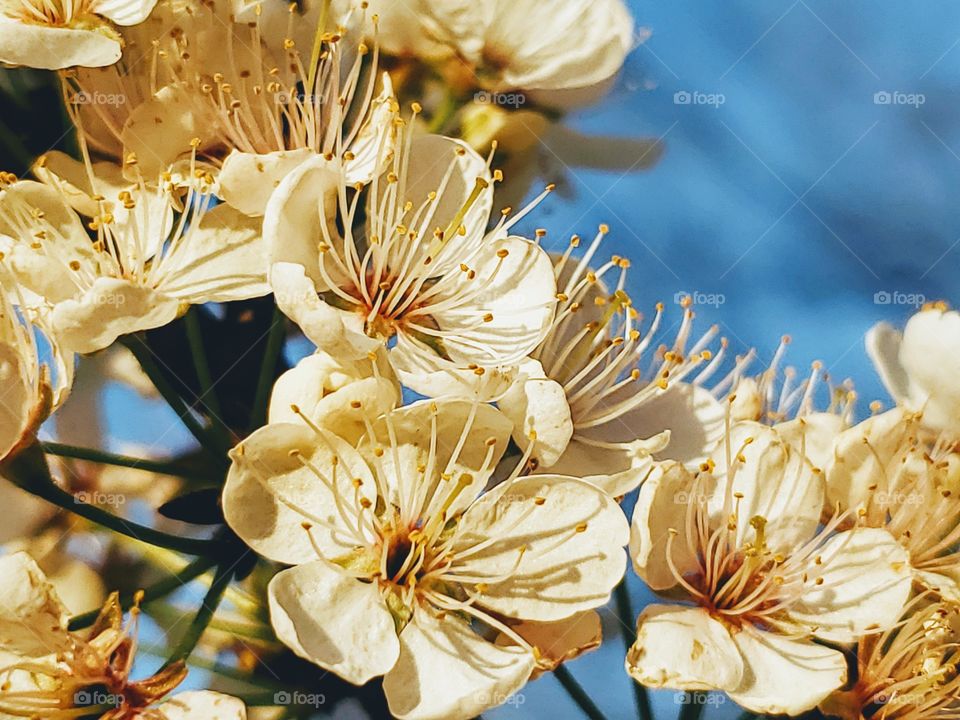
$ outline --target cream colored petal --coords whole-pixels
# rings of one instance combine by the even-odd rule
[[[272,193],[265,207],[263,229],[270,263],[288,263],[301,265],[307,277],[311,278],[317,290],[324,291],[329,289],[319,273],[321,257],[318,247],[321,242],[333,242],[327,252],[340,253],[339,235],[334,222],[337,214],[337,189],[342,182],[338,165],[319,156],[313,157],[288,170],[286,176]],[[328,262],[324,265],[336,284],[349,282],[338,269],[337,262]]]
[[[354,360],[365,356],[381,347],[380,342],[365,335],[362,330],[362,320],[359,315],[335,308],[320,299],[313,281],[307,276],[302,265],[291,263],[276,263],[270,267],[269,280],[278,308],[299,326],[305,336],[319,348],[336,357],[346,360]]]
[[[17,345],[0,342],[0,382],[2,386],[0,393],[0,459],[5,458],[30,429],[31,420],[41,400],[39,393],[31,378],[36,369],[25,364],[37,362],[35,358],[25,358],[18,350]]]
[[[951,569],[942,573],[923,571],[915,572],[915,579],[924,586],[934,590],[947,602],[960,604],[960,572],[956,569]]]
[[[176,299],[124,280],[109,278],[100,278],[76,300],[66,300],[56,305],[49,320],[56,335],[67,350],[79,353],[89,353],[106,348],[122,335],[162,326],[174,320],[178,313],[179,303]]]
[[[37,658],[64,651],[70,645],[67,627],[69,616],[52,585],[31,557],[23,551],[0,557],[0,574],[4,579],[0,592],[0,650],[17,655]]]
[[[831,463],[835,443],[838,437],[846,428],[844,421],[840,416],[832,413],[813,413],[784,423],[778,423],[774,427],[782,439],[790,444],[807,459],[814,468],[826,470]]]
[[[201,139],[217,121],[211,111],[204,111],[205,106],[196,102],[191,95],[194,91],[184,84],[172,84],[161,88],[149,99],[132,109],[120,134],[126,159],[133,152],[137,161],[137,171],[147,178],[156,177],[182,155],[189,155],[191,151],[191,141],[195,138]]]
[[[510,388],[518,374],[518,366],[511,365],[483,368],[483,372],[478,374],[478,369],[452,362],[435,354],[434,350],[418,340],[409,336],[399,335],[396,345],[390,350],[390,362],[404,386],[423,396],[441,398],[475,398],[480,401],[496,401]]]
[[[446,508],[448,515],[452,516],[466,507],[483,490],[509,443],[511,424],[503,414],[491,405],[457,400],[419,401],[394,411],[372,423],[373,436],[366,436],[359,448],[371,465],[383,468],[383,479],[394,496],[389,500],[399,507],[405,507],[404,499],[412,497],[415,491],[430,500],[425,505],[427,517],[440,508],[449,495],[450,483],[463,483],[463,487]],[[376,458],[377,448],[386,449],[380,458]],[[448,480],[442,479],[441,474],[446,474]]]
[[[822,584],[809,583],[799,603],[789,609],[790,617],[809,626],[817,637],[837,642],[852,642],[868,630],[888,628],[898,620],[911,592],[912,576],[909,554],[887,531],[870,528],[856,528],[837,534],[826,543],[819,554],[822,562],[811,574],[811,582],[818,576],[823,578]]]
[[[304,424],[272,424],[259,429],[231,452],[232,462],[223,491],[223,507],[226,522],[252,548],[269,559],[292,564],[309,562],[317,558],[317,547],[331,560],[345,555],[366,542],[358,533],[359,496],[376,500],[374,479],[364,461],[352,448],[331,433],[320,438]],[[324,477],[318,477],[297,458],[297,453],[321,472]],[[353,483],[354,478],[363,481],[358,495]],[[334,468],[334,451],[339,458],[338,467]],[[338,489],[339,499],[332,491],[333,487]],[[310,526],[309,535],[304,523]]]
[[[794,716],[813,709],[833,691],[841,687],[847,679],[847,664],[843,654],[837,650],[818,645],[808,640],[796,640],[748,627],[741,631],[733,634],[733,639],[743,658],[744,672],[741,684],[728,692],[731,698],[743,707],[756,713]]]
[[[304,148],[289,151],[285,150],[263,154],[244,153],[234,149],[227,157],[219,174],[220,193],[225,202],[247,215],[255,217],[263,215],[270,197],[286,176],[300,165],[316,155],[310,149]]]
[[[605,444],[599,447],[591,438],[574,435],[561,456],[551,467],[544,470],[537,469],[537,474],[556,474],[578,477],[598,487],[612,497],[621,497],[639,486],[649,474],[655,463],[654,456],[668,446],[670,435],[669,430],[648,439],[638,439],[631,442]]]
[[[543,338],[552,320],[556,302],[556,282],[552,263],[548,255],[537,244],[520,237],[509,237],[487,243],[469,264],[476,274],[471,280],[467,273],[458,273],[455,281],[446,281],[447,288],[440,294],[445,298],[465,298],[453,306],[430,314],[443,333],[443,346],[451,359],[485,366],[517,363],[535,348]]]
[[[121,167],[113,162],[96,162],[92,164],[93,176],[92,181],[84,163],[60,151],[50,150],[33,166],[33,172],[39,180],[55,188],[74,209],[88,217],[94,217],[100,213],[99,203],[93,199],[93,195],[111,196],[132,185],[124,179]],[[115,213],[122,208],[112,208]]]
[[[369,359],[360,359],[349,363],[341,362],[321,351],[304,358],[293,368],[287,371],[277,379],[272,391],[268,416],[270,423],[302,423],[301,412],[315,423],[335,433],[352,443],[367,431],[363,416],[376,417],[395,408],[401,402],[400,389],[385,360],[385,353],[381,349],[376,374]]]
[[[658,463],[642,486],[635,506],[631,524],[630,553],[635,571],[653,591],[660,591],[675,587],[677,580],[668,560],[672,560],[673,566],[681,576],[699,569],[699,562],[688,538],[688,516],[691,506],[707,500],[696,496],[700,486],[681,463]],[[672,551],[667,554],[668,542]]]
[[[532,457],[537,458],[540,467],[548,468],[558,460],[566,448],[573,434],[573,424],[565,392],[560,384],[545,377],[540,363],[535,360],[527,360],[519,367],[523,375],[498,401],[498,406],[514,424],[513,438],[522,451],[532,442],[536,443]]]
[[[158,0],[97,0],[94,7],[97,14],[101,15],[111,20],[118,25],[128,26],[139,24],[147,18],[156,4]]]
[[[121,58],[121,38],[106,22],[95,21],[88,27],[52,26],[20,22],[5,15],[0,17],[0,63],[25,66],[38,69],[57,70],[75,66],[96,67],[111,65]]]
[[[910,381],[906,371],[899,357],[902,340],[902,333],[887,322],[882,322],[873,326],[866,334],[865,339],[866,350],[873,363],[875,368],[887,390],[897,403],[902,403],[910,398]]]
[[[877,493],[889,491],[888,480],[897,476],[899,459],[903,448],[908,447],[908,440],[915,432],[915,423],[911,422],[912,413],[896,407],[895,409],[870,417],[839,434],[835,440],[831,461],[826,465],[826,485],[828,506],[832,508],[838,506],[842,510],[855,509],[868,504]]]
[[[701,608],[659,605],[650,605],[644,609],[637,621],[637,640],[628,652],[625,662],[627,673],[635,680],[649,687],[685,690],[730,690],[740,686],[744,671],[743,662],[729,631]]]
[[[246,720],[247,716],[246,709],[243,702],[237,698],[209,690],[189,691],[176,694],[156,708],[157,720]]]
[[[374,176],[382,173],[395,148],[397,137],[397,131],[395,123],[397,106],[389,73],[381,73],[382,90],[372,102],[370,116],[351,143],[349,149],[352,159],[344,159],[344,177],[347,184],[352,185],[357,183],[368,184]]]
[[[715,475],[719,478],[728,477],[726,445],[728,441],[734,464],[732,483],[720,478],[710,503],[712,517],[721,523],[734,510],[733,499],[739,492],[743,497],[736,504],[738,546],[756,538],[756,518],[762,518],[766,546],[774,552],[788,553],[814,536],[820,520],[825,492],[822,473],[815,473],[809,461],[769,427],[753,422],[741,422],[731,428],[729,435],[711,456],[716,465]]]
[[[905,327],[899,355],[900,361],[910,381],[910,409],[923,410],[923,421],[925,425],[934,429],[960,433],[960,312],[935,309],[924,309],[912,316]]]
[[[602,629],[600,615],[592,610],[575,614],[571,618],[550,622],[522,621],[511,626],[512,630],[522,637],[527,643],[537,648],[540,662],[539,669],[551,670],[562,664],[600,646],[602,639]],[[497,638],[497,645],[506,646],[515,644],[513,640],[501,632]]]
[[[485,37],[485,52],[489,57],[500,58],[500,79],[493,89],[506,90],[514,88],[552,90],[582,88],[603,82],[619,70],[634,42],[632,17],[622,0],[573,0],[557,7],[531,1],[498,0]],[[514,31],[515,27],[536,27],[538,32],[534,36]]]
[[[381,596],[377,583],[358,580],[331,564],[320,560],[281,571],[271,581],[268,588],[271,622],[278,638],[298,655],[356,685],[360,685],[391,670],[397,662],[400,649],[393,618]]]
[[[70,267],[70,263],[77,262],[86,273],[95,272],[96,258],[91,241],[78,215],[71,209],[62,195],[52,188],[34,181],[20,181],[9,186],[0,192],[0,246],[5,258],[5,263],[22,286],[52,303],[73,297],[77,293],[76,274]],[[39,233],[47,243],[38,249],[33,246]],[[36,218],[24,222],[24,216]],[[11,217],[18,217],[17,221],[11,222]]]
[[[384,678],[384,688],[391,713],[402,720],[467,720],[490,708],[504,703],[525,684],[536,664],[532,654],[516,646],[501,647],[480,637],[462,620],[452,613],[445,614],[441,619],[425,608],[417,611],[400,636],[400,656],[394,668]]]
[[[477,604],[509,617],[545,621],[560,620],[577,612],[598,607],[607,601],[613,588],[622,577],[625,569],[624,547],[629,539],[629,527],[621,509],[613,499],[592,485],[576,479],[553,476],[535,476],[504,483],[472,505],[460,520],[452,552],[454,560],[449,573],[471,577],[471,583],[484,583],[478,594]],[[472,549],[492,537],[495,541],[485,547]]]
[[[172,252],[163,257],[157,285],[164,293],[194,304],[209,302],[225,302],[255,298],[268,294],[270,290],[266,276],[268,267],[266,249],[260,233],[260,222],[226,205],[220,205],[204,213],[197,226],[187,230]]]

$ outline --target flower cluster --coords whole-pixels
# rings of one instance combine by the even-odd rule
[[[49,152],[31,163],[32,179],[0,173],[0,494],[16,519],[0,539],[0,717],[126,720],[242,720],[255,704],[302,716],[334,696],[316,667],[360,688],[341,697],[373,692],[398,719],[469,718],[506,702],[539,674],[553,672],[586,704],[565,664],[603,642],[599,612],[616,592],[626,631],[625,672],[645,687],[724,692],[750,712],[797,715],[815,709],[844,718],[954,717],[960,710],[956,657],[960,596],[960,315],[939,304],[922,309],[901,332],[879,324],[866,344],[897,406],[856,423],[850,386],[831,387],[819,363],[804,380],[782,366],[786,338],[765,370],[753,374],[754,350],[732,358],[717,326],[698,330],[689,298],[675,313],[634,293],[629,258],[606,254],[607,226],[556,251],[543,230],[523,231],[555,186],[546,185],[518,210],[506,206],[508,168],[566,108],[598,97],[615,76],[634,41],[634,25],[621,0],[259,3],[212,0],[0,0],[0,62],[56,71],[77,152]],[[114,451],[94,407],[108,385],[167,402],[197,442],[172,460]],[[634,573],[661,598],[632,618],[624,575]],[[176,590],[200,578],[207,588],[191,622],[182,625]],[[167,632],[171,646],[148,652],[135,639],[143,613]],[[174,691],[197,666],[214,675],[208,690]],[[140,669],[152,653],[165,659],[151,674]],[[250,687],[277,690],[272,700],[244,691]],[[635,498],[631,523],[620,505]],[[160,504],[152,525],[137,522]],[[533,23],[536,38],[515,32]]]

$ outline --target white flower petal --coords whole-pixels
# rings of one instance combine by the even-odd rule
[[[908,399],[910,394],[910,381],[906,371],[902,364],[899,356],[902,342],[902,333],[887,322],[880,322],[870,328],[865,337],[866,350],[872,361],[877,372],[887,390],[896,402],[901,403]]]
[[[271,292],[266,280],[267,265],[265,247],[261,237],[259,222],[226,205],[220,205],[205,213],[196,227],[190,228],[176,246],[173,252],[163,258],[162,275],[157,284],[166,294],[197,304],[208,302],[226,302],[263,296]]]
[[[303,421],[300,415],[292,409],[294,405],[317,425],[329,429],[350,442],[357,441],[366,430],[364,415],[376,417],[395,408],[401,402],[400,387],[392,377],[388,363],[378,358],[378,372],[374,374],[370,360],[364,359],[344,364],[321,350],[313,355],[305,357],[293,368],[282,374],[275,383],[272,391],[268,416],[270,423],[298,423]],[[382,350],[378,357],[385,357]]]
[[[360,496],[375,500],[375,482],[364,460],[344,441],[331,434],[320,438],[304,424],[271,424],[257,430],[231,452],[232,462],[223,491],[223,507],[226,522],[249,546],[269,559],[292,564],[312,561],[317,557],[315,547],[321,549],[327,558],[332,560],[346,554],[363,544],[357,536],[354,478],[362,479]],[[298,452],[323,473],[325,480],[318,477],[290,452]],[[340,503],[331,491],[334,476],[340,497]],[[340,458],[337,472],[333,472],[334,450]],[[311,524],[309,536],[303,523]]]
[[[537,469],[537,473],[566,475],[580,478],[598,487],[612,497],[621,497],[639,486],[649,474],[655,463],[654,456],[669,445],[670,431],[665,431],[651,438],[599,447],[587,438],[575,434],[560,457],[551,467],[544,470]]]
[[[121,57],[121,38],[107,23],[94,20],[92,27],[53,26],[22,22],[3,15],[0,19],[0,63],[25,66],[38,69],[55,70],[76,66],[100,67],[115,64]]]
[[[602,628],[600,616],[596,611],[588,610],[559,621],[543,622],[525,620],[511,625],[511,629],[524,639],[527,643],[537,648],[541,668],[554,669],[562,663],[575,658],[600,646],[602,639]],[[497,645],[508,646],[514,644],[513,640],[501,632],[497,638]]]
[[[465,297],[469,299],[431,314],[443,335],[443,346],[451,359],[484,366],[517,363],[540,343],[552,320],[556,301],[556,281],[551,260],[539,245],[523,238],[512,236],[504,239],[486,243],[469,265],[477,274],[471,279],[467,273],[460,273],[441,294],[445,297]]]
[[[218,177],[221,195],[225,202],[247,215],[254,217],[262,216],[273,193],[287,175],[303,163],[316,155],[309,148],[260,154],[245,153],[234,149],[225,160]]]
[[[37,658],[65,651],[70,644],[67,628],[69,616],[52,585],[31,557],[24,551],[0,557],[0,571],[5,582],[0,587],[0,650],[22,656]]]
[[[463,621],[453,614],[445,614],[441,620],[425,608],[415,612],[413,618],[400,635],[400,656],[395,667],[384,677],[384,687],[391,713],[402,720],[467,720],[490,708],[501,704],[523,687],[535,666],[533,654],[518,647],[501,647],[480,637]]]
[[[96,0],[95,9],[96,13],[109,19],[118,25],[125,26],[137,25],[145,20],[150,14],[158,0]]]
[[[630,553],[635,571],[652,590],[660,591],[675,587],[677,580],[668,562],[667,548],[669,540],[672,546],[670,557],[677,572],[683,575],[700,568],[698,558],[688,542],[687,525],[688,507],[698,502],[693,475],[680,463],[663,463],[656,466],[642,486],[635,506],[631,524]]]
[[[558,460],[566,448],[573,434],[573,423],[565,392],[562,385],[545,377],[540,363],[535,360],[525,360],[520,367],[521,377],[498,401],[498,406],[514,424],[513,438],[522,451],[532,442],[536,442],[533,457],[537,459],[540,467],[548,468]],[[531,432],[535,433],[535,440],[531,441]]]
[[[910,381],[911,387],[909,405],[912,410],[923,410],[923,421],[926,426],[939,430],[960,432],[960,312],[935,309],[925,309],[912,316],[905,327],[899,355],[900,361]]]
[[[628,674],[637,681],[649,687],[685,690],[729,690],[740,686],[744,671],[742,659],[728,629],[712,618],[705,609],[675,606],[651,605],[644,609],[637,621],[637,640],[626,655],[625,666]]]
[[[809,625],[817,637],[837,642],[852,642],[869,630],[888,628],[899,619],[911,591],[912,577],[909,554],[887,531],[870,528],[857,528],[837,534],[825,544],[820,553],[823,584],[811,585],[805,590],[800,602],[789,609],[790,618]]]
[[[376,582],[363,582],[322,560],[280,571],[271,581],[268,588],[271,622],[278,638],[299,656],[335,673],[353,684],[360,685],[389,671],[397,662],[401,650],[393,619],[381,596]]]
[[[491,580],[479,594],[478,604],[509,617],[545,621],[559,620],[580,611],[598,607],[607,601],[613,588],[622,577],[626,566],[623,548],[629,540],[629,527],[621,509],[613,499],[592,485],[576,479],[551,476],[533,476],[502,484],[473,504],[462,517],[452,551],[455,559],[450,572]],[[493,544],[471,553],[471,548],[490,538],[498,539]]]
[[[833,691],[839,688],[847,681],[847,664],[842,652],[807,641],[792,639],[748,627],[732,636],[743,658],[744,671],[742,683],[728,692],[731,698],[743,707],[756,713],[794,716],[813,709]]]
[[[350,145],[349,152],[353,155],[352,159],[344,159],[344,179],[349,186],[358,183],[366,184],[383,171],[386,162],[393,153],[397,135],[395,123],[397,106],[389,73],[383,72],[381,76],[382,91],[372,102],[370,116]]]
[[[176,318],[180,304],[178,300],[125,280],[101,277],[76,300],[71,299],[58,303],[51,314],[50,323],[56,335],[67,350],[79,353],[89,353],[108,347],[120,336],[165,325]]]
[[[517,366],[510,365],[485,368],[479,375],[477,369],[454,363],[435,354],[433,349],[413,338],[400,334],[397,339],[397,343],[390,351],[390,362],[404,386],[423,396],[439,398],[475,398],[480,401],[494,401],[500,398],[514,382],[518,372]]]
[[[774,428],[783,440],[793,445],[796,450],[806,457],[813,467],[824,471],[829,465],[833,456],[834,445],[838,436],[845,428],[844,420],[838,414],[817,412],[808,414],[790,421],[776,424]]]

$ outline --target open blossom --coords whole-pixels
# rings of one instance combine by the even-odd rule
[[[852,641],[867,632],[888,627],[897,620],[912,588],[908,554],[885,529],[861,528],[837,532],[837,517],[820,527],[824,496],[822,472],[810,464],[800,445],[784,440],[776,430],[750,421],[733,425],[698,473],[676,463],[661,464],[642,486],[633,519],[631,550],[637,572],[652,589],[689,603],[682,605],[651,604],[639,616],[637,640],[625,661],[628,673],[648,686],[693,690],[719,689],[753,712],[795,715],[811,709],[847,681],[847,667],[843,652],[814,642],[819,639],[842,643]]]
[[[960,600],[960,552],[956,549],[960,538],[960,458],[951,442],[943,442],[932,445],[924,441],[923,422],[921,415],[898,408],[864,420],[836,437],[831,459],[825,467],[828,505],[849,513],[848,524],[885,529],[909,552],[910,564],[917,581],[955,602]]]
[[[0,189],[0,245],[5,263],[23,289],[23,305],[49,313],[50,329],[66,349],[86,354],[107,347],[120,336],[170,323],[189,304],[251,298],[269,293],[265,280],[265,257],[257,224],[228,206],[212,207],[213,197],[201,186],[190,186],[183,195],[166,183],[153,190],[142,183],[119,193],[86,227],[61,193],[49,186],[31,181],[19,181]]]
[[[73,97],[81,99],[72,109],[77,126],[97,152],[124,164],[134,160],[145,176],[162,170],[180,158],[191,139],[198,138],[198,157],[221,169],[217,191],[226,202],[252,216],[261,216],[270,194],[289,171],[316,154],[341,159],[349,183],[369,181],[389,155],[395,131],[393,117],[396,107],[388,74],[376,72],[377,52],[350,38],[350,26],[368,22],[358,8],[337,13],[310,12],[301,16],[293,5],[268,3],[237,7],[225,1],[195,3],[184,0],[162,0],[151,23],[130,31],[122,67],[76,72],[67,79]],[[88,97],[105,102],[83,102]]]
[[[358,221],[358,207],[364,195],[344,185],[338,163],[319,157],[304,163],[286,177],[269,201],[264,221],[264,236],[271,258],[270,280],[278,305],[320,349],[345,359],[361,357],[387,343],[391,362],[404,384],[423,394],[436,396],[460,387],[463,373],[479,381],[487,370],[518,362],[540,342],[554,312],[556,285],[550,259],[536,242],[507,234],[512,222],[504,215],[494,230],[486,232],[493,200],[493,178],[487,162],[461,142],[437,135],[415,136],[411,128],[405,136],[403,151],[395,153],[389,171],[372,179],[366,198],[365,223]]]
[[[573,258],[572,251],[580,242],[576,237],[563,255],[555,259],[559,304],[545,338],[521,365],[519,378],[499,400],[499,406],[514,423],[514,439],[539,471],[572,475],[604,483],[604,490],[619,496],[636,487],[651,468],[654,456],[692,462],[701,461],[722,433],[724,408],[702,384],[723,361],[725,342],[715,355],[710,348],[718,330],[715,326],[698,339],[692,340],[693,311],[685,307],[682,321],[670,345],[654,345],[663,319],[663,306],[658,304],[654,318],[644,332],[642,321],[625,290],[627,260],[617,255],[593,269],[589,266],[607,229],[603,226],[583,258]],[[613,287],[604,284],[613,275]]]
[[[493,0],[479,3],[454,0],[396,3],[380,0],[371,4],[371,9],[382,17],[380,38],[385,51],[399,55],[414,54],[433,60],[456,56],[454,68],[469,74],[468,81],[495,92],[514,90],[537,91],[538,99],[553,103],[575,99],[574,92],[593,89],[616,74],[634,43],[632,18],[622,0],[559,0],[553,4],[530,0]],[[535,30],[533,37],[526,29]]]
[[[927,596],[918,596],[907,608],[900,623],[885,632],[866,636],[858,644],[856,656],[857,679],[852,688],[834,693],[819,706],[822,713],[845,720],[925,720],[929,718],[954,718],[960,713],[960,675],[957,670],[960,659],[960,605],[934,602]]]
[[[879,323],[870,330],[866,339],[867,349],[884,384],[896,402],[909,410],[923,412],[923,425],[934,432],[944,431],[954,436],[960,435],[960,313],[947,309],[943,304],[933,304],[925,307],[911,317],[902,333],[887,323]]]
[[[357,685],[381,675],[392,714],[401,718],[468,718],[503,701],[523,686],[537,666],[550,667],[578,649],[557,647],[565,636],[564,620],[572,626],[567,641],[597,644],[590,620],[581,614],[605,603],[623,573],[628,526],[617,504],[605,494],[581,480],[554,476],[518,477],[482,492],[509,440],[510,422],[490,405],[452,401],[422,401],[368,421],[368,432],[355,446],[311,423],[271,424],[255,432],[234,450],[223,498],[225,517],[234,531],[261,555],[294,566],[275,575],[269,586],[270,619],[277,635],[294,652]],[[542,652],[535,643],[544,631],[536,623],[553,623],[552,646]]]
[[[143,21],[151,11],[157,0],[4,0],[0,5],[0,63],[26,66],[41,69],[59,69],[74,66],[98,67],[113,64],[121,58],[122,39],[110,21],[119,25],[134,25]]]
[[[211,692],[187,692],[160,703],[185,677],[186,671],[182,663],[175,663],[144,680],[131,680],[130,673],[136,651],[135,631],[137,610],[133,610],[133,625],[125,628],[116,595],[110,597],[92,629],[82,632],[68,631],[69,615],[52,585],[29,555],[19,552],[0,558],[0,571],[5,579],[0,605],[0,717],[33,717],[48,720],[66,720],[95,713],[103,720],[245,720],[245,708],[239,700]]]

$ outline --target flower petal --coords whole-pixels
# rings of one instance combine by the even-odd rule
[[[856,528],[839,534],[829,540],[819,552],[822,584],[809,586],[804,592],[800,602],[789,609],[790,618],[808,624],[817,637],[837,642],[852,642],[869,630],[888,628],[898,620],[911,592],[912,574],[908,552],[885,530],[869,528]]]
[[[234,149],[226,159],[218,177],[221,195],[225,202],[245,214],[254,217],[262,216],[273,193],[287,175],[307,160],[316,155],[308,148],[280,151],[262,154],[245,153]]]
[[[621,509],[613,499],[595,487],[578,479],[553,476],[533,476],[505,483],[479,499],[462,516],[453,545],[451,574],[467,576],[484,587],[478,591],[478,604],[508,617],[544,621],[560,620],[577,612],[598,607],[607,601],[613,588],[622,577],[625,567],[623,548],[629,540],[629,528]],[[472,549],[489,539],[495,541],[477,550]]]
[[[910,397],[910,380],[900,358],[900,351],[903,338],[902,333],[887,322],[880,322],[870,328],[865,337],[866,350],[873,363],[875,368],[887,390],[897,403],[902,403]]]
[[[107,23],[94,19],[92,26],[83,28],[63,26],[53,26],[22,22],[3,15],[0,19],[0,63],[25,66],[38,69],[55,70],[76,66],[99,67],[115,64],[121,57],[121,38]]]
[[[121,279],[101,277],[77,299],[70,299],[59,303],[55,306],[50,318],[52,328],[66,350],[80,353],[89,353],[106,348],[120,336],[165,325],[177,317],[180,304],[176,299]]]
[[[122,26],[130,26],[139,24],[147,18],[156,4],[158,0],[97,0],[95,7],[96,13],[105,17]]]
[[[452,614],[436,616],[426,609],[419,609],[400,635],[400,655],[396,665],[384,678],[384,688],[391,713],[402,720],[447,720],[471,718],[488,709],[504,703],[526,683],[535,665],[533,654],[517,646],[501,647],[478,636],[468,624]]]
[[[271,424],[257,430],[231,452],[232,462],[223,491],[223,507],[226,522],[249,546],[269,559],[292,564],[316,560],[318,547],[330,561],[346,554],[364,543],[357,535],[357,515],[359,511],[353,479],[361,479],[360,496],[375,500],[375,482],[364,460],[344,441],[329,433],[321,438],[304,424]],[[297,453],[324,474],[323,479],[318,477],[298,459]],[[339,500],[331,490],[338,488]],[[309,534],[303,523],[310,525]]]
[[[278,638],[299,656],[335,673],[354,685],[361,685],[374,677],[385,674],[397,663],[400,647],[393,618],[381,596],[376,582],[363,582],[325,561],[316,561],[281,571],[271,581],[268,588],[271,622]]]
[[[909,409],[922,410],[924,414],[923,421],[926,426],[939,430],[960,431],[960,343],[960,312],[935,309],[924,309],[912,316],[905,327],[899,355],[900,361],[910,381]]]
[[[744,672],[741,684],[728,692],[731,698],[743,707],[756,713],[778,715],[785,714],[793,716],[814,708],[832,692],[845,684],[847,676],[847,664],[842,652],[807,641],[792,639],[746,626],[742,631],[733,634],[733,639],[743,658]]]
[[[573,434],[573,424],[565,392],[562,385],[545,377],[542,367],[538,361],[530,359],[521,363],[520,370],[524,374],[498,401],[498,406],[514,424],[513,438],[522,451],[532,442],[536,442],[532,457],[538,459],[540,467],[548,468],[558,460],[566,448]],[[535,439],[531,441],[531,431]]]
[[[699,568],[700,564],[688,541],[687,516],[690,505],[703,501],[696,497],[698,487],[693,476],[682,464],[666,462],[656,466],[642,486],[634,509],[631,526],[630,551],[635,571],[653,591],[662,591],[673,587],[678,583],[668,560],[668,541],[672,546],[671,559],[674,567],[682,576]]]
[[[5,580],[0,589],[0,634],[2,650],[16,655],[38,658],[66,651],[71,646],[67,627],[69,616],[52,585],[33,559],[24,551],[0,557],[0,572]]]
[[[649,687],[688,690],[729,690],[740,686],[744,671],[743,662],[729,631],[703,609],[677,606],[651,605],[644,609],[637,621],[637,640],[626,655],[625,666],[628,674],[637,681]]]
[[[596,611],[591,610],[575,614],[570,618],[549,622],[542,622],[525,620],[511,626],[510,628],[538,650],[539,669],[552,670],[562,664],[600,646],[602,639],[602,629],[600,616]],[[515,642],[502,633],[497,638],[497,645],[508,646]]]
[[[379,95],[372,101],[370,115],[351,143],[349,150],[353,159],[344,159],[344,179],[349,186],[357,183],[368,184],[374,176],[382,172],[387,161],[394,151],[397,133],[395,122],[397,106],[389,73],[383,72],[381,76],[382,89]]]
[[[188,229],[173,251],[162,259],[158,288],[167,294],[197,304],[208,302],[226,302],[260,297],[271,292],[266,280],[267,261],[265,246],[261,236],[259,222],[226,205],[220,205],[204,213],[196,227]]]

